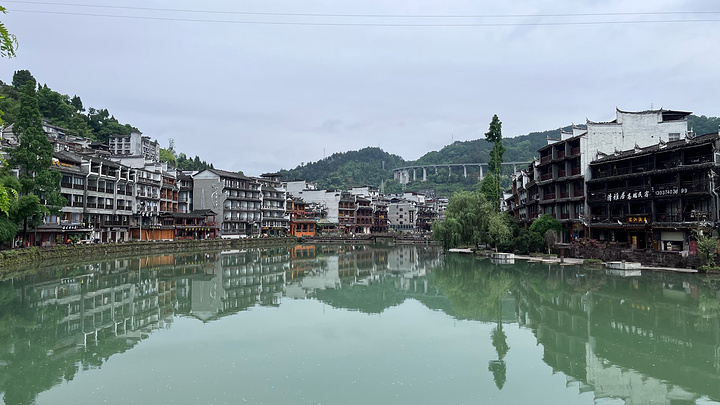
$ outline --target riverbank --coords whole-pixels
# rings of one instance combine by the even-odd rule
[[[609,262],[605,262],[595,259],[588,259],[569,257],[560,258],[554,255],[550,256],[544,255],[540,256],[520,255],[515,254],[512,258],[516,260],[526,260],[530,262],[534,262],[551,264],[570,265],[580,265],[600,267],[610,269]],[[637,267],[632,268],[635,270],[658,271],[686,273],[699,273],[699,270],[691,268],[679,267],[651,266],[637,262]],[[495,252],[473,252],[469,249],[456,249],[457,253],[463,254],[472,253],[479,256],[491,257]],[[619,262],[624,264],[633,262]]]
[[[192,240],[160,241],[117,243],[64,245],[49,247],[36,247],[8,250],[0,252],[0,274],[7,273],[18,267],[36,264],[51,264],[75,262],[125,254],[163,253],[180,252],[205,249],[212,250],[263,247],[298,243],[298,238],[292,237],[269,237],[262,238],[220,239]]]

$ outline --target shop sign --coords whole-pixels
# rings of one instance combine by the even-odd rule
[[[650,191],[642,191],[628,192],[624,192],[617,193],[619,192],[613,193],[608,193],[606,197],[607,201],[615,201],[630,200],[642,198],[650,198]]]
[[[688,192],[688,188],[681,188],[676,187],[672,188],[660,190],[656,190],[655,192],[655,196],[664,196],[673,195],[684,194]]]
[[[639,224],[648,223],[648,216],[631,216],[626,218],[626,222],[632,224]]]

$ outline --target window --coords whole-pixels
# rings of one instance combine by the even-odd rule
[[[676,141],[680,140],[680,133],[669,133],[668,140],[671,141]]]

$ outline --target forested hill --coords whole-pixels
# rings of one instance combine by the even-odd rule
[[[412,163],[416,165],[459,163],[476,163],[489,161],[489,154],[492,148],[492,144],[486,141],[484,138],[468,141],[458,141],[446,146],[439,151],[431,151]],[[514,161],[531,161],[537,154],[537,150],[543,146],[547,145],[547,141],[548,137],[556,139],[560,138],[560,129],[555,129],[542,132],[535,132],[525,135],[509,138],[503,138],[503,144],[506,150],[502,159],[507,162]],[[563,130],[570,131],[571,127],[567,127]]]
[[[329,189],[345,189],[349,187],[369,185],[379,187],[383,181],[392,177],[392,169],[407,164],[402,157],[390,154],[376,147],[368,147],[360,150],[334,154],[319,161],[299,166],[290,170],[283,170],[279,172],[284,180],[293,180],[298,179],[316,182],[319,187]]]
[[[43,118],[48,120],[51,124],[65,129],[72,135],[106,143],[111,135],[127,135],[138,129],[129,124],[122,124],[106,108],[99,108],[85,107],[80,97],[76,95],[72,97],[53,90],[46,84],[40,85],[29,70],[18,70],[14,74],[10,85],[0,81],[0,109],[3,125],[10,125],[15,123],[20,109],[19,88],[30,81],[35,81],[39,84],[36,93],[39,109]],[[172,144],[168,149],[161,150],[161,160],[169,162],[182,170],[201,170],[213,165],[201,160],[197,155],[193,158],[182,153],[176,153]]]

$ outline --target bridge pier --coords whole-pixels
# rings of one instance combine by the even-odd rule
[[[423,182],[427,181],[427,171],[426,167],[423,167],[422,170],[423,170],[422,174],[423,178]]]
[[[463,174],[464,178],[467,178],[467,168],[464,164],[463,166]]]
[[[417,177],[416,179],[417,176],[416,175],[416,170],[417,169],[413,168],[413,181],[416,181]]]

